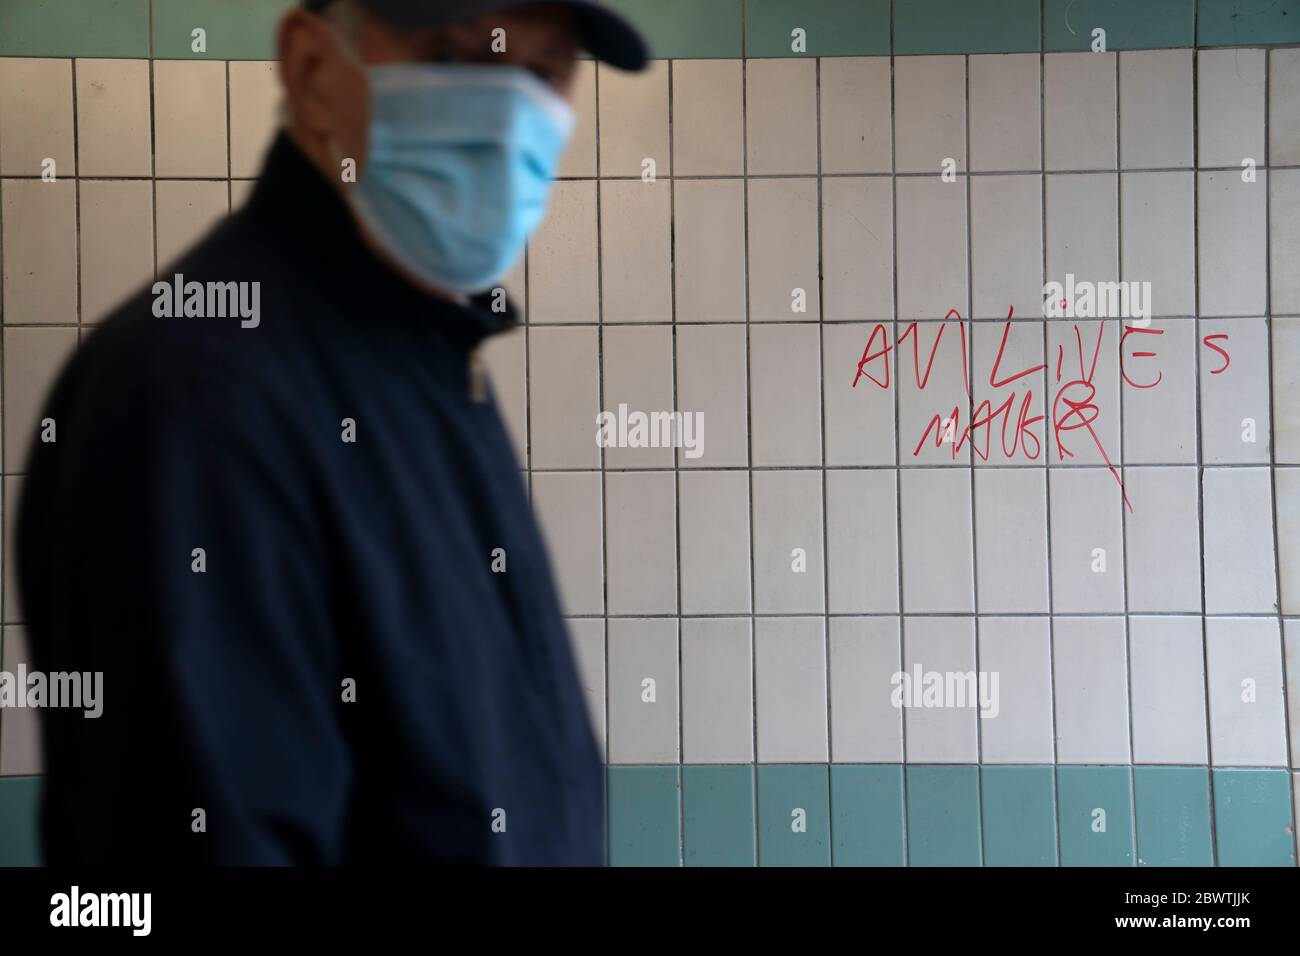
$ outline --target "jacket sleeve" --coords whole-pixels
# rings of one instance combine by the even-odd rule
[[[112,409],[95,390],[64,388],[47,414],[59,418],[59,442],[35,447],[22,511],[19,546],[24,604],[36,665],[46,671],[102,672],[102,715],[95,719],[67,709],[43,711],[47,778],[43,825],[47,862],[121,864],[127,861],[236,864],[333,863],[342,852],[350,772],[340,695],[347,668],[340,659],[327,587],[329,562],[292,430],[281,426],[257,394],[197,375],[173,375],[138,384]]]

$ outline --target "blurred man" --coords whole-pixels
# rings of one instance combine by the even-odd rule
[[[601,769],[552,580],[514,454],[475,357],[481,342],[517,321],[499,283],[543,215],[551,179],[574,122],[569,94],[580,49],[623,69],[641,69],[647,52],[627,22],[591,3],[475,0],[309,0],[283,17],[277,46],[287,118],[249,203],[96,330],[60,378],[42,418],[55,426],[33,444],[19,531],[22,596],[37,668],[104,673],[102,717],[86,720],[78,709],[45,711],[47,782],[42,832],[49,864],[148,862],[342,864],[390,861],[513,864],[598,864],[603,860]]]

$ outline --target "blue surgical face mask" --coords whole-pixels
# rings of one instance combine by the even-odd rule
[[[364,230],[406,271],[425,284],[464,295],[488,289],[506,274],[523,251],[527,238],[542,220],[557,164],[576,121],[570,105],[529,71],[513,66],[469,64],[386,64],[368,68],[371,114],[367,159],[357,183],[345,192]]]

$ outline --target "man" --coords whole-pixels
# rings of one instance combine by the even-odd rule
[[[45,413],[55,439],[35,442],[19,529],[22,596],[37,668],[103,674],[103,716],[92,720],[71,709],[45,712],[47,782],[42,830],[48,863],[354,864],[381,861],[514,864],[600,864],[603,856],[602,772],[548,565],[505,428],[473,360],[480,342],[517,321],[498,283],[542,215],[552,174],[573,122],[569,93],[579,48],[626,70],[644,66],[644,43],[625,21],[593,4],[449,0],[309,0],[282,19],[277,48],[288,118],[249,202],[93,334],[59,379]]]

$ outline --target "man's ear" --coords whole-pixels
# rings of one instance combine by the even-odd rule
[[[280,79],[289,115],[293,123],[305,131],[321,136],[333,134],[336,121],[334,97],[337,83],[338,41],[329,25],[322,18],[295,7],[285,14],[279,25],[277,39]]]

